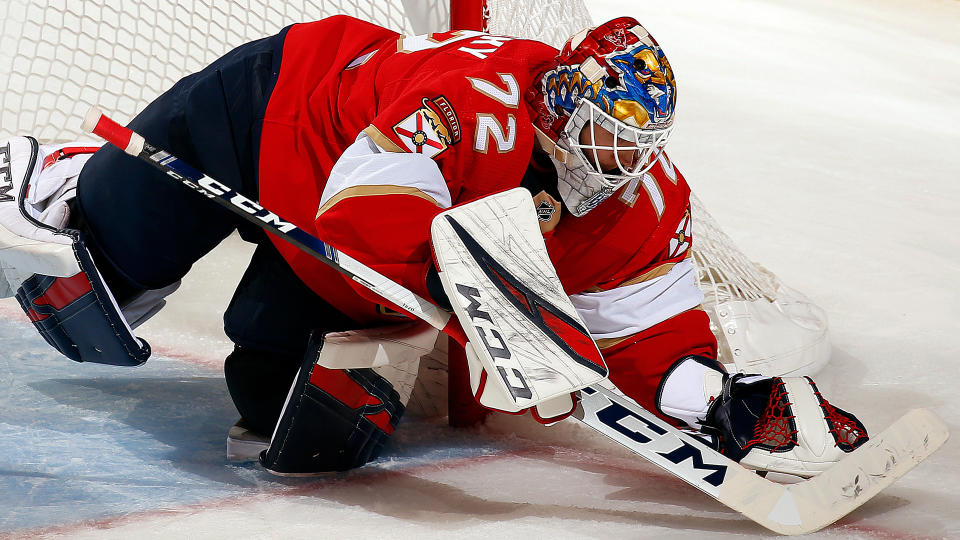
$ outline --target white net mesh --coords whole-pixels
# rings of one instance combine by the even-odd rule
[[[418,14],[412,22],[401,0],[306,0],[285,2],[208,0],[16,0],[0,2],[0,64],[6,68],[0,71],[0,137],[26,133],[47,141],[82,138],[78,124],[92,104],[119,118],[131,118],[155,97],[186,74],[194,72],[241,43],[273,34],[288,24],[316,19],[343,12],[408,34],[428,28],[443,30],[449,14],[444,0],[407,0],[409,12]],[[493,33],[522,36],[558,45],[577,30],[589,25],[590,17],[582,2],[552,1],[535,2],[533,6],[515,1],[491,0],[489,26]]]
[[[529,1],[507,0],[486,0],[489,9],[488,20],[488,29],[491,33],[533,39],[547,43],[558,48],[573,34],[592,25],[592,19],[582,0],[533,0]]]
[[[691,210],[694,217],[693,224],[693,232],[695,247],[693,257],[699,269],[702,288],[712,291],[713,302],[725,302],[731,300],[764,300],[772,302],[776,299],[780,283],[775,275],[749,260],[735,245],[730,237],[723,232],[716,221],[709,213],[699,198],[691,193]]]
[[[147,103],[187,73],[195,71],[241,43],[276,33],[282,27],[343,12],[408,34],[448,28],[448,0],[305,0],[285,2],[209,0],[14,0],[0,3],[0,66],[0,139],[15,134],[30,134],[47,141],[84,138],[77,128],[86,111],[94,104],[119,119],[134,117]],[[695,257],[706,298],[704,305],[719,341],[723,362],[754,371],[784,372],[788,367],[821,366],[829,357],[825,314],[801,295],[782,286],[776,276],[751,262],[719,227],[697,198],[693,197]],[[583,0],[487,0],[488,28],[492,33],[537,39],[558,47],[572,34],[593,24]]]
[[[239,44],[273,34],[290,23],[314,20],[342,12],[404,32],[413,32],[400,0],[353,1],[311,0],[274,2],[259,1],[195,0],[15,0],[0,2],[0,19],[3,31],[0,40],[0,85],[2,91],[0,137],[28,133],[42,140],[68,140],[80,137],[79,123],[92,104],[119,118],[133,118],[146,104],[186,74],[193,73]]]
[[[816,373],[830,358],[826,313],[800,293],[783,285],[776,275],[750,260],[723,231],[698,198],[691,193],[694,247],[693,257],[698,269],[699,284],[705,295],[704,308],[710,319],[712,329],[718,340],[720,359],[724,364],[734,364],[739,371],[779,375]]]

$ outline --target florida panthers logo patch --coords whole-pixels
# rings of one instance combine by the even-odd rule
[[[461,136],[460,123],[454,110],[445,97],[439,96],[432,99],[423,98],[422,102],[423,106],[394,126],[393,130],[406,148],[412,153],[421,153],[432,159],[460,140]]]
[[[676,230],[675,236],[670,239],[670,258],[676,257],[682,254],[689,249],[692,236],[692,223],[689,205],[683,217],[680,221]]]

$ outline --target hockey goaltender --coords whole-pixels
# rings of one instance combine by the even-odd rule
[[[860,420],[826,401],[810,378],[724,372],[689,255],[692,243],[689,186],[664,149],[674,124],[677,85],[670,64],[656,40],[634,19],[623,17],[575,34],[559,51],[540,42],[467,31],[407,37],[348,16],[289,26],[276,35],[242,45],[171,87],[127,125],[137,135],[120,146],[87,143],[43,144],[28,136],[0,142],[4,173],[0,187],[0,293],[16,298],[46,341],[71,360],[129,366],[145,363],[151,350],[132,330],[158,311],[193,264],[234,231],[257,247],[225,314],[225,332],[236,346],[224,363],[226,382],[241,419],[229,432],[235,458],[249,454],[274,474],[307,474],[356,468],[376,458],[401,419],[419,352],[431,349],[439,331],[370,289],[371,282],[338,272],[270,228],[270,232],[207,200],[229,191],[238,212],[258,216],[262,208],[454,316],[444,330],[465,344],[471,389],[483,407],[515,413],[527,411],[546,425],[574,415],[585,422],[603,423],[604,415],[585,410],[599,395],[692,448],[706,446],[749,469],[812,477],[830,469],[848,453],[871,443]],[[203,197],[171,180],[170,169],[181,160],[220,187]],[[651,436],[628,433],[627,422],[609,423],[606,435],[639,444]],[[124,154],[156,149],[145,162]],[[748,515],[749,511],[698,485]]]

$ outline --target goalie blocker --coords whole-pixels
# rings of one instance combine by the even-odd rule
[[[607,374],[607,367],[596,345],[566,294],[549,258],[538,223],[531,195],[526,189],[516,188],[452,208],[439,214],[432,222],[431,236],[441,284],[469,341],[465,346],[471,389],[480,405],[514,414],[531,408],[535,418],[544,423],[552,423],[570,414],[576,404],[572,392],[603,380]]]
[[[33,137],[15,137],[0,143],[0,287],[0,297],[16,296],[21,306],[43,338],[58,351],[74,361],[131,366],[141,365],[150,355],[149,344],[133,335],[133,328],[144,322],[163,307],[163,297],[174,291],[178,283],[160,291],[147,291],[130,301],[121,309],[94,263],[82,231],[66,227],[70,219],[69,201],[75,196],[76,180],[84,163],[100,146],[96,144],[40,145]]]

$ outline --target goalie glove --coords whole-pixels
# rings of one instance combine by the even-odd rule
[[[0,297],[16,296],[21,306],[43,338],[52,346],[72,360],[118,365],[140,365],[149,357],[150,349],[146,342],[133,335],[132,328],[145,321],[163,306],[163,297],[174,291],[178,283],[161,290],[147,291],[129,301],[122,311],[96,267],[80,230],[66,228],[70,217],[69,201],[75,196],[78,177],[83,166],[100,145],[84,143],[42,146],[32,137],[14,137],[0,143]]]
[[[538,415],[547,422],[555,421],[572,411],[576,401],[569,394],[606,378],[607,368],[593,340],[562,287],[544,245],[530,194],[524,189],[518,188],[446,210],[433,220],[431,233],[441,284],[467,336],[466,352],[471,388],[480,405],[513,414],[536,406]]]
[[[697,356],[688,356],[675,363],[664,376],[658,392],[657,405],[662,413],[681,420],[701,431],[715,448],[749,469],[785,473],[803,477],[811,477],[825,470],[868,440],[866,429],[855,416],[831,405],[821,394],[813,381],[808,377],[781,378],[739,374],[727,375],[715,360]]]
[[[868,440],[867,430],[853,414],[832,406],[822,395],[810,377],[766,377],[751,375],[737,374],[727,378],[722,391],[709,409],[704,426],[709,433],[713,429],[720,437],[720,449],[749,469],[786,473],[804,477],[811,477],[821,473]]]

